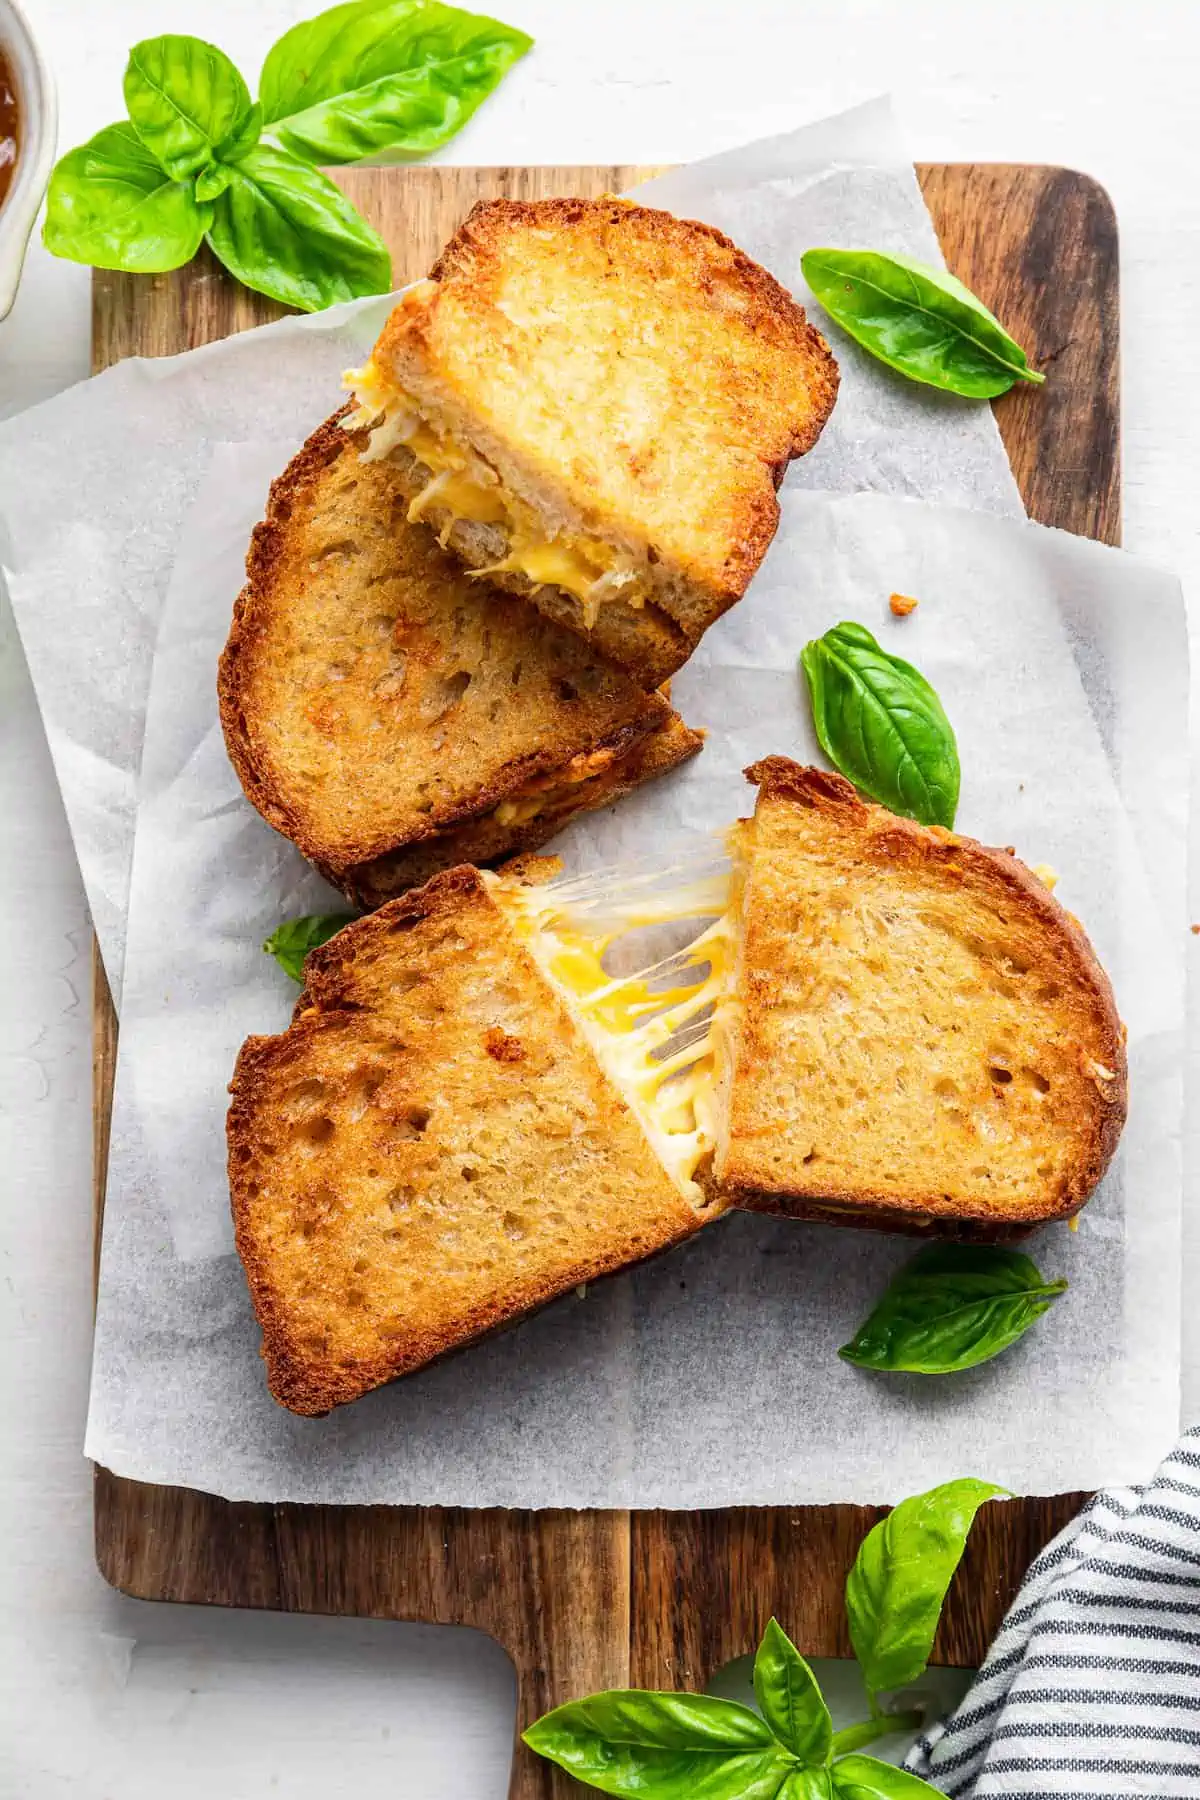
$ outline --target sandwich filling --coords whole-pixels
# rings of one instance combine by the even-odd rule
[[[729,994],[736,959],[737,925],[728,871],[700,877],[676,871],[620,883],[621,898],[614,900],[602,874],[528,887],[510,878],[485,875],[495,899],[540,968],[575,1016],[599,1061],[640,1122],[655,1154],[676,1186],[694,1204],[706,1198],[697,1175],[716,1147],[720,1014]],[[627,974],[614,972],[623,939],[648,927],[677,936],[693,928],[683,945]]]
[[[348,371],[344,379],[357,407],[343,422],[347,430],[369,430],[365,461],[382,460],[403,446],[430,475],[407,509],[410,522],[422,520],[432,507],[445,518],[438,534],[443,549],[459,522],[497,527],[507,535],[506,553],[499,561],[471,572],[482,577],[507,571],[521,574],[534,585],[560,587],[580,603],[586,628],[594,626],[601,604],[615,598],[640,608],[651,593],[652,580],[649,565],[594,536],[567,533],[551,534],[530,507],[517,497],[472,446],[437,428],[422,416],[412,397],[385,379],[371,358],[362,368]]]
[[[502,826],[520,825],[561,804],[577,802],[580,788],[604,776],[620,758],[620,752],[612,746],[592,751],[580,752],[563,767],[546,774],[532,777],[511,791],[509,795],[494,808],[489,816]]]

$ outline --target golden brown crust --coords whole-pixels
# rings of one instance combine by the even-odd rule
[[[218,678],[220,713],[228,751],[247,796],[267,821],[334,878],[366,861],[433,838],[490,811],[516,789],[594,751],[626,758],[641,737],[669,726],[676,717],[658,694],[647,694],[570,632],[558,629],[523,604],[469,579],[422,526],[407,524],[397,471],[359,461],[365,438],[342,429],[345,408],[319,428],[272,486],[266,518],[256,527]],[[497,844],[496,856],[520,847],[519,837]]]
[[[862,799],[843,777],[770,756],[745,771],[759,789],[746,899],[746,965],[729,1144],[718,1165],[721,1188],[736,1205],[798,1217],[983,1238],[1008,1237],[1078,1212],[1104,1174],[1120,1136],[1128,1101],[1124,1035],[1108,979],[1079,924],[1013,853],[899,817]],[[790,1090],[792,1112],[765,1147],[763,1096],[774,1081],[778,1100],[784,1063],[815,1041],[823,1045],[829,1094],[850,1092],[845,1123],[818,1117],[825,1098],[802,1081]],[[932,1126],[919,1146],[900,1106],[839,1086],[862,1041],[841,1021],[861,1019],[868,1041],[857,1080],[900,1094],[915,1079],[928,1120],[944,1102],[954,1130]],[[879,1185],[854,1177],[879,1136],[904,1116],[909,1136],[890,1147],[897,1174]],[[975,1184],[952,1161],[960,1136],[982,1166]],[[755,913],[756,857],[759,912],[796,900],[790,929]],[[939,1015],[931,988],[944,975],[954,1005]],[[908,1068],[896,1045],[919,1044],[923,1070]],[[837,858],[836,881],[825,886],[810,870]],[[930,959],[927,969],[897,961],[897,946]],[[938,1062],[947,1031],[956,1039],[956,1061]],[[803,828],[802,813],[814,814],[827,830]],[[945,971],[956,956],[961,995]],[[970,1086],[975,1049],[983,1079]],[[785,1158],[778,1144],[797,1139]],[[785,1039],[778,1024],[790,1007]],[[818,900],[827,914],[813,922]]]
[[[235,1235],[262,1333],[269,1388],[279,1403],[300,1414],[318,1415],[511,1322],[558,1295],[680,1241],[704,1222],[663,1173],[630,1109],[603,1072],[562,1003],[512,933],[476,869],[457,868],[348,927],[310,956],[292,1024],[281,1036],[249,1038],[237,1059],[228,1118],[229,1176]]]
[[[836,400],[838,374],[828,346],[787,290],[714,227],[620,200],[564,199],[480,202],[448,245],[428,281],[417,285],[396,308],[375,349],[374,362],[440,426],[464,433],[510,489],[560,527],[651,548],[657,571],[654,599],[694,646],[705,628],[744,593],[778,526],[777,491],[789,461],[813,448]],[[454,546],[473,557],[469,537]]]
[[[321,870],[354,904],[365,910],[373,909],[399,893],[425,882],[441,870],[463,862],[486,868],[539,849],[578,815],[611,806],[646,781],[664,774],[700,752],[704,737],[672,713],[661,727],[637,739],[627,751],[616,750],[595,776],[558,788],[551,774],[542,809],[530,817],[506,824],[490,814],[345,871]]]

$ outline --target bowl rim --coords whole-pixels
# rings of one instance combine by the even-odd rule
[[[54,80],[19,0],[0,0],[0,49],[4,50],[17,87],[21,133],[14,177],[0,208],[0,321],[8,314],[14,301],[28,242],[54,162],[57,139],[57,99]]]

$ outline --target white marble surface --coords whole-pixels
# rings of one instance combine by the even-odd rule
[[[497,1648],[468,1632],[137,1606],[107,1592],[91,1563],[90,1474],[80,1455],[86,1394],[90,1266],[90,1069],[87,922],[64,823],[11,621],[0,616],[0,1247],[4,1293],[0,1314],[0,1792],[30,1800],[158,1800],[258,1800],[258,1796],[500,1800],[505,1791],[512,1698],[509,1667]],[[1185,0],[786,0],[513,0],[496,6],[539,38],[537,49],[452,148],[453,161],[673,160],[707,152],[892,89],[919,158],[1045,160],[1086,168],[1110,187],[1122,226],[1126,543],[1180,570],[1193,594],[1200,593],[1200,189],[1196,182],[1195,94],[1200,81],[1200,8]],[[63,148],[117,116],[125,52],[140,36],[197,29],[226,48],[252,77],[269,42],[319,5],[315,0],[25,0],[59,77]],[[11,412],[87,374],[87,273],[33,252],[15,314],[0,329],[0,409]]]

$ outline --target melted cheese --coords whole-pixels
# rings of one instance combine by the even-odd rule
[[[577,788],[603,774],[617,758],[617,751],[611,748],[604,748],[596,751],[579,753],[564,766],[550,774],[534,777],[514,789],[508,797],[493,809],[492,817],[501,825],[524,823],[560,800],[573,797]]]
[[[487,463],[469,447],[434,429],[420,414],[411,397],[385,381],[371,359],[360,369],[347,371],[343,379],[354,395],[358,409],[344,420],[346,429],[370,428],[370,439],[362,460],[381,460],[402,444],[431,472],[431,479],[410,504],[407,518],[418,521],[432,505],[447,516],[438,538],[444,546],[459,521],[504,526],[508,534],[507,552],[500,561],[472,574],[487,575],[508,571],[519,573],[535,585],[560,587],[581,603],[586,627],[592,627],[603,601],[617,596],[636,608],[644,604],[648,579],[644,570],[600,539],[578,536],[548,537],[532,513],[507,489]]]
[[[603,956],[616,939],[641,926],[703,918],[714,911],[712,884],[688,888],[650,905],[630,903],[617,929],[601,933],[580,928],[562,902],[563,883],[531,888],[490,876],[493,893],[542,970],[568,1004],[600,1062],[639,1119],[655,1153],[673,1181],[690,1200],[703,1197],[695,1175],[701,1160],[715,1148],[717,1038],[711,1023],[730,985],[737,937],[731,908],[723,912],[679,953],[632,976],[613,977],[604,969]]]

